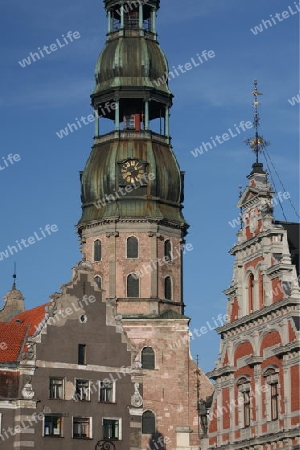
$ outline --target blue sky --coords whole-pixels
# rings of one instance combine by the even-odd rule
[[[182,170],[186,171],[185,216],[191,226],[187,240],[195,249],[186,254],[184,272],[186,313],[192,318],[191,329],[205,326],[207,321],[214,327],[213,318],[226,313],[226,299],[222,292],[231,283],[233,260],[228,251],[236,241],[236,231],[229,223],[240,214],[236,207],[239,185],[245,187],[254,157],[243,141],[243,137],[250,137],[252,129],[194,158],[190,151],[243,121],[252,120],[253,113],[251,92],[255,76],[259,81],[259,90],[265,94],[261,99],[262,133],[271,143],[269,152],[297,210],[299,202],[299,108],[287,101],[299,93],[299,12],[255,35],[249,30],[275,14],[297,9],[293,1],[227,0],[162,0],[158,20],[159,43],[167,56],[170,67],[189,62],[204,50],[215,52],[215,57],[172,80],[169,84],[175,97],[171,115],[171,131],[174,150]],[[45,2],[34,0],[30,2],[2,0],[0,24],[1,80],[0,94],[1,138],[0,165],[5,163],[8,154],[19,154],[21,159],[0,171],[1,199],[1,221],[0,252],[48,225],[57,224],[58,231],[0,262],[1,297],[11,288],[14,260],[18,267],[18,285],[26,299],[26,307],[30,308],[48,301],[49,296],[70,280],[71,268],[80,258],[75,226],[80,216],[80,196],[79,171],[83,169],[91,148],[94,125],[90,124],[62,139],[55,133],[77,118],[92,113],[89,96],[94,87],[94,65],[105,42],[106,22],[102,1],[76,2],[70,0]],[[218,356],[220,338],[213,330],[192,341],[192,355],[199,354],[201,367],[206,371],[212,369]],[[62,39],[70,31],[79,31],[80,38],[24,68],[18,63],[38,49]],[[298,221],[288,202],[282,204],[288,221]],[[283,219],[281,210],[276,207],[276,219]],[[284,190],[277,182],[277,190]]]

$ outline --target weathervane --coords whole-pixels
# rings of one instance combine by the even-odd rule
[[[16,262],[14,262],[14,268],[13,281],[14,279],[12,289],[15,290],[16,288],[16,280],[17,276],[16,271]]]
[[[266,141],[263,137],[259,135],[258,129],[260,124],[260,118],[258,108],[259,104],[258,97],[259,95],[263,95],[262,93],[258,91],[257,86],[258,83],[256,79],[254,81],[254,89],[252,93],[254,97],[254,103],[253,101],[254,111],[254,118],[253,123],[255,130],[255,137],[249,139],[245,139],[246,144],[250,146],[250,147],[256,155],[256,163],[258,163],[258,156],[260,152],[262,152],[264,148],[270,145],[270,142]]]

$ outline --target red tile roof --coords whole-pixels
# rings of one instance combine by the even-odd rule
[[[27,337],[32,336],[43,319],[45,315],[45,307],[51,304],[50,302],[27,311],[25,311],[14,317],[10,322],[6,323],[0,322],[0,363],[15,362],[19,360],[22,352],[28,350],[25,345]]]
[[[7,362],[13,362],[18,361],[20,355],[23,349],[27,335],[28,329],[28,325],[15,323],[0,323],[0,363]]]
[[[14,317],[11,321],[11,323],[15,323],[18,322],[29,326],[29,336],[31,336],[35,333],[37,328],[41,322],[44,318],[45,314],[45,307],[51,304],[50,302],[45,304],[44,304],[33,309],[25,311]]]

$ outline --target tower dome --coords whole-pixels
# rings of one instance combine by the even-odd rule
[[[154,89],[166,94],[171,95],[168,85],[162,81],[167,75],[169,71],[167,61],[156,40],[147,38],[143,35],[138,37],[123,37],[108,40],[105,47],[99,56],[95,70],[96,85],[94,95],[98,93],[111,89],[117,89],[121,87],[124,89],[133,88],[144,91]]]
[[[169,145],[162,143],[160,137],[154,136],[150,132],[141,140],[123,139],[125,140],[113,139],[108,142],[95,145],[88,160],[81,179],[82,187],[82,203],[83,213],[80,221],[81,225],[92,220],[98,220],[111,217],[145,217],[162,219],[180,224],[185,223],[181,211],[181,203],[183,199],[183,177],[180,171],[175,157]],[[132,189],[128,189],[123,176],[127,166],[140,169],[143,175],[142,179],[137,178],[132,185]]]
[[[95,128],[94,145],[81,177],[82,216],[78,224],[79,234],[91,223],[120,219],[149,220],[167,224],[185,231],[187,226],[182,214],[183,190],[183,177],[172,149],[169,126],[169,119],[173,96],[168,85],[168,64],[166,58],[157,41],[156,24],[156,15],[160,1],[150,0],[146,2],[122,2],[118,0],[106,0],[105,7],[107,12],[108,26],[107,40],[105,46],[98,59],[95,72],[96,85],[91,97],[95,118]]]

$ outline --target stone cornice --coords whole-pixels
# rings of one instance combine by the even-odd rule
[[[273,350],[274,355],[279,356],[283,356],[283,355],[292,351],[297,350],[300,348],[300,343],[297,339],[296,341],[291,342],[284,346],[282,346],[282,345]]]
[[[260,241],[265,237],[266,237],[277,234],[278,234],[280,231],[282,235],[284,233],[284,229],[282,228],[277,228],[279,229],[273,228],[275,229],[269,229],[261,232],[250,239],[247,240],[241,243],[238,243],[233,246],[229,251],[230,255],[234,255],[239,251],[243,250]],[[276,225],[273,226],[276,227]]]
[[[252,356],[246,359],[245,362],[247,365],[252,366],[259,364],[261,364],[263,361],[263,357],[261,356],[256,356],[252,355]]]
[[[216,332],[219,334],[232,330],[253,321],[263,317],[272,312],[288,306],[297,305],[300,303],[298,299],[294,299],[290,297],[284,299],[267,306],[260,310],[254,312],[246,316],[244,316],[231,323],[227,323],[220,327],[216,328]]]
[[[279,264],[271,266],[266,271],[266,275],[268,275],[271,279],[274,278],[282,273],[282,271],[292,271],[294,267],[292,264],[280,264],[279,262]]]
[[[207,373],[206,374],[207,377],[212,379],[216,379],[222,376],[228,375],[235,372],[237,369],[237,367],[233,366],[225,366],[220,368],[219,368]]]
[[[173,221],[168,220],[161,217],[155,218],[127,218],[113,217],[110,219],[104,219],[91,221],[87,223],[78,223],[77,227],[79,232],[82,232],[83,230],[92,229],[99,226],[107,226],[115,225],[116,229],[118,224],[122,224],[126,223],[135,224],[140,223],[148,224],[165,225],[170,228],[179,229],[186,231],[189,227],[188,223],[183,222],[181,223]]]
[[[254,438],[248,438],[232,443],[226,443],[223,445],[215,445],[208,447],[208,450],[214,450],[218,449],[223,450],[236,450],[248,448],[251,446],[253,449],[255,446],[273,443],[277,443],[282,440],[287,439],[295,438],[299,436],[299,427],[294,428],[289,430],[283,431],[276,433],[262,434]]]

